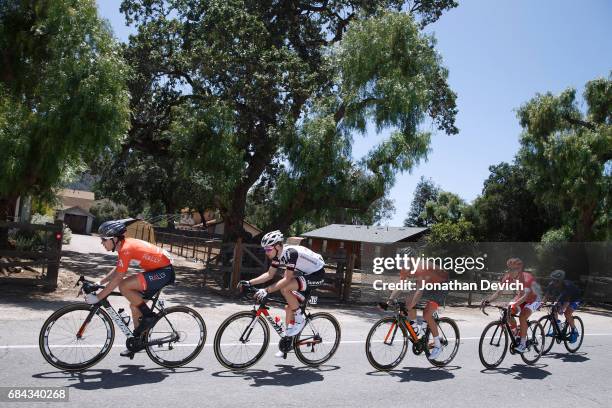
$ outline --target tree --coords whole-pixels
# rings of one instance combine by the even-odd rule
[[[428,201],[436,202],[440,189],[431,179],[426,179],[422,175],[416,187],[413,200],[408,215],[404,222],[404,226],[425,227],[429,226],[432,222],[429,220],[421,218],[421,214],[425,211],[425,206]]]
[[[484,183],[482,194],[473,202],[472,211],[467,217],[476,227],[478,240],[493,242],[538,242],[549,227],[554,226],[554,216],[542,206],[537,204],[535,196],[527,187],[529,174],[524,168],[517,164],[500,163],[489,167],[490,175]]]
[[[267,227],[287,230],[294,221],[312,216],[316,211],[339,207],[365,212],[393,185],[395,172],[408,170],[426,156],[430,134],[418,132],[418,126],[428,115],[442,132],[455,133],[456,98],[446,82],[447,74],[435,49],[433,37],[422,34],[420,28],[438,19],[442,12],[456,6],[455,1],[383,1],[264,2],[244,0],[195,2],[180,0],[123,0],[122,7],[128,22],[136,25],[139,33],[132,37],[127,52],[133,55],[139,77],[135,77],[134,84],[141,83],[146,97],[133,99],[139,105],[132,118],[132,128],[126,146],[164,156],[174,143],[205,148],[188,150],[184,158],[195,172],[208,176],[215,192],[214,199],[226,223],[228,237],[241,234],[248,193],[254,185],[275,173],[271,211],[275,216]],[[363,132],[369,120],[380,130],[388,128],[394,131],[390,138],[357,163],[349,158],[353,132]],[[404,5],[409,13],[398,12]]]
[[[569,89],[556,96],[550,93],[537,95],[518,110],[518,117],[523,130],[518,160],[530,175],[528,186],[535,196],[538,203],[544,206],[554,206],[561,216],[561,223],[572,230],[572,241],[586,241],[600,239],[609,239],[612,235],[612,226],[610,222],[612,191],[612,176],[609,163],[612,158],[612,74],[607,78],[594,79],[586,84],[584,93],[587,109],[586,113],[580,112],[575,89]]]
[[[24,194],[45,194],[60,181],[67,169],[92,159],[104,146],[114,144],[125,133],[128,123],[128,97],[124,81],[127,69],[108,28],[98,17],[95,0],[64,0],[44,1],[8,0],[0,3],[0,138],[0,151],[4,152],[0,165],[0,218],[5,219],[11,201]]]

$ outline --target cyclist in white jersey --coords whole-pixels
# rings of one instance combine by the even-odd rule
[[[280,231],[272,231],[263,236],[261,244],[264,248],[267,256],[271,263],[267,272],[249,281],[241,281],[240,284],[244,286],[250,286],[264,283],[273,279],[279,267],[283,264],[286,268],[283,278],[277,282],[256,292],[256,298],[261,299],[269,294],[280,290],[288,304],[286,308],[287,336],[293,336],[299,334],[305,323],[305,319],[300,310],[300,303],[305,300],[305,292],[309,284],[321,284],[324,278],[324,267],[325,263],[321,255],[316,253],[305,247],[301,246],[283,244],[284,237]]]

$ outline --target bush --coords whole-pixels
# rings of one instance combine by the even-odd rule
[[[95,217],[93,228],[96,231],[99,225],[106,221],[118,219],[123,219],[129,217],[128,209],[125,205],[121,204],[115,204],[109,201],[103,201],[105,202],[100,202],[91,207],[90,211]]]

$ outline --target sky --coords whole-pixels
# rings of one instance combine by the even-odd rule
[[[426,29],[437,38],[437,48],[449,73],[448,83],[457,94],[458,115],[455,123],[460,130],[459,134],[451,136],[434,132],[427,162],[422,163],[411,172],[398,175],[395,185],[389,193],[396,209],[394,216],[382,223],[391,226],[401,226],[409,210],[416,185],[421,175],[431,179],[443,189],[457,194],[470,203],[481,193],[484,180],[489,176],[488,167],[502,162],[511,162],[519,148],[520,127],[516,117],[516,109],[539,93],[551,92],[557,94],[569,87],[576,88],[581,95],[585,83],[597,77],[607,77],[612,69],[612,0],[587,0],[579,2],[567,0],[459,0],[460,6],[442,15],[438,21]],[[119,41],[127,41],[129,34],[134,32],[133,27],[126,27],[123,15],[119,13],[120,0],[98,0],[100,14],[109,21]],[[360,157],[387,137],[388,133],[377,134],[370,130],[365,136],[354,136],[353,157]]]

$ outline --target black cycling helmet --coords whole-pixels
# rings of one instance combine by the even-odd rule
[[[137,220],[131,219],[115,220],[107,221],[101,224],[98,230],[98,232],[101,238],[106,238],[121,237],[125,234],[128,225],[136,221]]]

